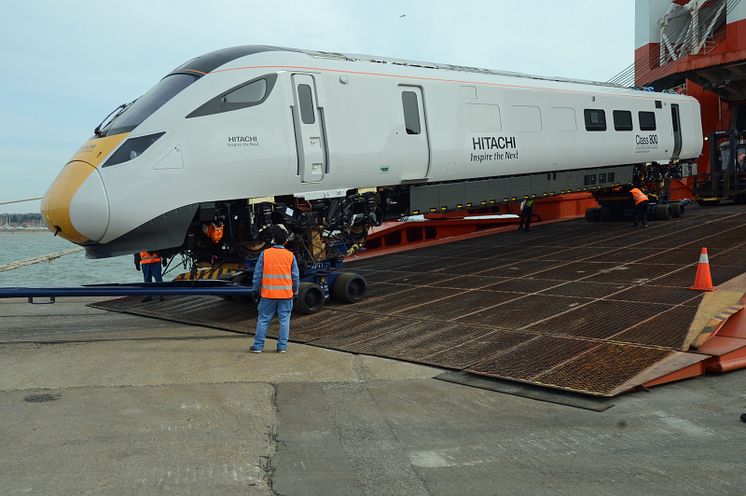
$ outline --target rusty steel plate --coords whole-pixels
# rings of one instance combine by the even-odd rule
[[[671,308],[669,305],[598,300],[585,304],[562,315],[558,315],[533,326],[528,327],[527,330],[556,335],[561,335],[602,339],[607,339],[620,332]],[[684,332],[688,332],[688,328]]]
[[[487,287],[497,283],[510,280],[511,279],[506,277],[484,276],[475,275],[463,276],[457,276],[450,274],[450,279],[440,282],[431,284],[431,286],[437,287],[458,289],[478,289]]]
[[[522,277],[533,276],[541,271],[560,266],[565,262],[560,262],[548,260],[533,260],[516,263],[506,265],[498,268],[490,269],[478,272],[478,275],[505,277]],[[535,277],[543,277],[540,274]]]
[[[527,278],[517,278],[503,281],[483,287],[484,290],[506,292],[512,292],[530,294],[540,292],[564,283],[562,282],[564,281]]]
[[[493,272],[512,265],[519,265],[524,262],[499,258],[491,258],[489,259],[482,259],[472,260],[468,262],[454,265],[450,265],[443,268],[441,272],[457,275],[471,274],[480,275],[487,272]],[[491,273],[488,275],[501,275]]]
[[[453,296],[416,307],[395,312],[399,315],[428,320],[448,321],[458,319],[487,307],[508,302],[520,296],[519,294],[477,290],[475,291],[454,291]]]
[[[697,311],[697,307],[689,306],[678,306],[618,334],[611,336],[611,340],[657,346],[687,351],[685,346],[689,328]]]
[[[423,257],[416,261],[411,262],[405,266],[402,266],[401,269],[413,272],[441,272],[445,268],[456,266],[461,264],[473,262],[474,258],[456,256],[444,257],[431,257]]]
[[[646,285],[634,287],[615,294],[605,299],[612,300],[672,304],[685,304],[696,299],[698,295],[694,292],[685,288],[664,286]]]
[[[472,373],[505,379],[530,380],[542,373],[593,349],[599,347],[601,343],[583,340],[544,336],[530,340],[506,353],[497,356],[489,357],[468,367],[467,371]]]
[[[384,340],[388,339],[394,342],[398,340],[406,340],[408,333],[418,334],[431,323],[424,323],[415,320],[384,316],[374,316],[349,312],[357,317],[357,321],[350,323],[349,327],[341,328],[336,328],[335,332],[331,332],[311,342],[315,346],[330,348],[342,351],[352,351],[355,344],[377,339]],[[382,347],[380,354],[385,357]]]
[[[578,281],[574,282],[564,282],[560,285],[545,289],[541,294],[590,298],[603,298],[607,296],[624,290],[630,287],[630,284],[616,283],[611,283],[591,282]]]
[[[540,260],[549,260],[570,262],[587,259],[593,257],[598,254],[598,249],[590,247],[582,247],[578,248],[570,248],[562,250],[553,250],[536,258]]]
[[[597,274],[604,274],[615,269],[619,265],[614,263],[592,262],[584,262],[570,262],[558,267],[538,272],[533,277],[566,281],[574,281],[588,279]]]
[[[417,286],[436,285],[445,281],[452,280],[455,276],[451,274],[444,274],[436,272],[418,272],[416,273],[410,273],[399,278],[389,280],[388,283],[399,284],[404,284]]]
[[[584,393],[605,396],[611,396],[632,379],[646,369],[670,356],[673,352],[669,350],[663,350],[608,343],[604,343],[593,349],[592,353],[582,354],[553,370],[548,371],[533,378],[536,383]]]
[[[512,350],[523,343],[536,339],[535,335],[524,333],[501,330],[487,332],[483,329],[464,326],[459,328],[459,332],[463,333],[463,338],[451,348],[435,353],[424,355],[421,362],[448,368],[463,369],[488,358],[512,354]]]
[[[641,284],[648,283],[656,279],[674,272],[679,267],[667,265],[655,265],[632,263],[620,265],[607,269],[584,280],[591,282],[615,282]]]
[[[344,341],[336,339],[328,339],[314,344],[354,353],[365,354],[371,354],[391,358],[402,358],[403,354],[417,348],[421,342],[428,339],[434,333],[440,333],[443,329],[443,324],[434,322],[425,322],[414,320],[397,320],[388,318],[385,323],[386,328],[376,333],[360,333],[357,340],[353,341],[349,339]]]
[[[443,288],[427,287],[415,287],[398,293],[379,297],[370,298],[355,304],[355,311],[361,312],[391,314],[415,306],[433,302],[435,300],[448,297],[453,295],[453,290]]]
[[[596,247],[597,252],[602,251],[604,252],[589,258],[585,261],[613,263],[626,263],[635,262],[660,252],[659,250],[644,248],[632,247],[634,248],[616,248],[605,250]]]
[[[505,304],[483,310],[469,316],[455,320],[467,324],[476,324],[493,326],[508,329],[520,329],[531,324],[565,311],[570,310],[576,305],[583,301],[577,298],[557,297],[542,295],[528,295],[511,300],[509,304]]]

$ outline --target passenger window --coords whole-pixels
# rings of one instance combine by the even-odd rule
[[[421,133],[421,125],[419,115],[419,108],[417,94],[411,91],[404,91],[402,94],[402,98],[406,132],[411,135],[417,135]]]
[[[639,111],[639,118],[640,130],[645,131],[652,131],[656,130],[656,126],[655,113],[651,112]]]
[[[632,116],[630,111],[613,110],[614,127],[616,131],[633,131]]]
[[[306,84],[300,84],[298,87],[298,93],[300,109],[301,119],[304,124],[315,124],[315,115],[312,96],[312,90],[310,86]]]
[[[267,85],[266,80],[260,79],[239,88],[223,96],[222,101],[229,104],[245,104],[256,103],[262,100],[266,93]]]
[[[186,116],[186,118],[192,118],[199,117],[237,110],[259,105],[266,101],[273,88],[277,78],[277,74],[268,74],[261,77],[232,88],[221,94],[214,97],[202,105]]]
[[[604,110],[600,109],[585,109],[584,112],[586,131],[606,131],[606,125],[605,114]]]

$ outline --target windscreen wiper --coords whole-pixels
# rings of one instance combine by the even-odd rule
[[[102,131],[102,127],[107,127],[103,124],[107,124],[114,120],[117,117],[137,100],[134,100],[130,102],[125,104],[121,104],[108,114],[94,130],[94,134],[98,137],[102,137],[106,134]]]

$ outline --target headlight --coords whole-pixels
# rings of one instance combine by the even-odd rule
[[[156,141],[166,133],[164,132],[128,139],[120,146],[104,164],[102,167],[106,167],[126,162],[135,159],[143,153]]]

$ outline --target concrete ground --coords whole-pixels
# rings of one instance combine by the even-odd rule
[[[188,494],[367,495],[578,495],[733,495],[746,494],[746,464],[743,460],[746,426],[738,417],[746,408],[746,372],[699,378],[621,397],[612,409],[599,413],[466,387],[433,379],[438,369],[292,344],[287,355],[247,353],[250,337],[87,308],[80,298],[36,307],[16,300],[0,302],[0,494],[104,494],[111,495]]]

